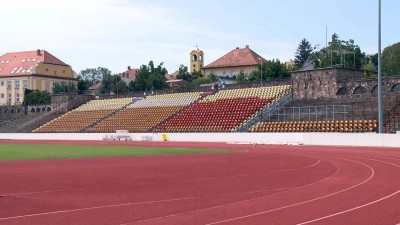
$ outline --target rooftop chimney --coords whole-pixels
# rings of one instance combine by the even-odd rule
[[[126,68],[129,70],[131,70],[131,67],[129,66]]]
[[[246,48],[249,48],[249,45],[246,45]]]
[[[37,51],[37,56],[41,56],[41,53],[39,48]]]

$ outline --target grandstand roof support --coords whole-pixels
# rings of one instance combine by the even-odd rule
[[[382,73],[381,69],[382,65],[381,58],[381,0],[379,0],[379,4],[378,23],[378,113],[379,129],[379,133],[383,133],[383,127],[384,123],[383,118],[383,111],[382,92]]]

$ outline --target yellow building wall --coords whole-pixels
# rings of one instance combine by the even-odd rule
[[[74,78],[74,71],[73,71],[71,66],[64,66],[49,64],[40,63],[36,66],[35,70],[35,74],[45,75],[62,77],[63,78]]]
[[[23,103],[24,87],[24,80],[28,81],[28,77],[14,77],[12,78],[4,78],[0,79],[0,105],[7,105],[8,103],[8,94],[11,94],[11,105]],[[7,83],[11,81],[11,87],[9,90]],[[17,94],[19,94],[19,101],[17,101]],[[19,81],[19,87],[16,86]],[[2,87],[1,82],[3,82],[3,86]]]
[[[0,79],[0,105],[5,105],[7,100],[6,98],[8,97],[6,95],[7,91],[7,84],[5,79]]]
[[[258,66],[259,65],[252,65],[254,66],[250,66],[230,67],[212,68],[208,68],[204,69],[204,73],[206,76],[207,78],[210,74],[214,74],[221,77],[231,77],[236,76],[236,77],[242,72],[246,75],[248,75],[254,71],[257,70]],[[234,75],[235,73],[236,70],[236,75]]]
[[[38,79],[35,79],[35,84],[36,82],[35,89],[38,90],[42,90],[42,80]]]
[[[52,93],[52,85],[57,82],[61,82],[61,81],[77,83],[77,80],[68,81],[62,78],[58,79],[56,78],[36,77],[32,77],[22,76],[20,77],[4,78],[0,78],[0,105],[7,105],[8,99],[8,94],[11,93],[11,105],[20,104],[23,102],[25,89],[24,85],[24,81],[27,81],[27,89],[35,90],[39,90],[41,91],[45,90]],[[7,89],[7,82],[12,81],[12,85],[11,89]],[[19,88],[16,88],[16,82],[19,81]],[[17,102],[17,94],[19,94],[19,102]],[[5,95],[2,99],[1,94]],[[1,86],[1,82],[3,82],[3,86]]]
[[[42,63],[44,62],[40,62],[35,68],[30,76],[20,76],[5,78],[0,78],[0,105],[6,105],[8,101],[8,95],[10,92],[12,96],[11,105],[16,104],[17,96],[19,92],[19,103],[22,103],[24,99],[24,80],[28,81],[28,89],[41,91],[45,90],[51,93],[53,83],[58,82],[64,81],[69,82],[70,79],[75,78],[75,74],[71,66],[65,66]],[[8,90],[7,87],[7,81],[12,81],[12,88]],[[15,87],[16,81],[19,81],[19,87],[17,90]],[[71,82],[77,83],[77,80],[71,80]],[[41,75],[41,77],[34,76],[36,74]],[[1,82],[5,82],[3,86],[1,86]],[[5,94],[2,99],[1,94]],[[48,78],[45,76],[49,76]]]

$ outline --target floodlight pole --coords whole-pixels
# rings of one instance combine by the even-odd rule
[[[379,129],[379,133],[383,133],[383,127],[384,123],[383,118],[383,102],[382,95],[382,73],[381,68],[382,70],[381,53],[381,0],[379,0],[379,6],[378,32],[378,115]]]

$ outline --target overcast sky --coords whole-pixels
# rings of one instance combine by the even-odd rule
[[[325,46],[325,30],[328,26],[328,40],[335,31],[344,40],[353,39],[366,54],[377,53],[378,0],[224,0],[208,0],[196,1],[174,0],[20,0],[5,1],[1,0],[0,5],[0,55],[10,52],[27,51],[39,49],[46,50],[73,67],[76,72],[86,68],[101,67],[109,68],[113,73],[124,72],[128,66],[137,68],[153,59],[156,65],[162,62],[171,74],[182,64],[189,66],[189,53],[197,46],[205,52],[205,65],[210,63],[236,47],[242,47],[246,45],[267,59],[279,58],[282,62],[293,58],[297,47],[302,38],[306,38],[314,45]],[[382,47],[400,42],[400,25],[399,0],[382,0]]]

